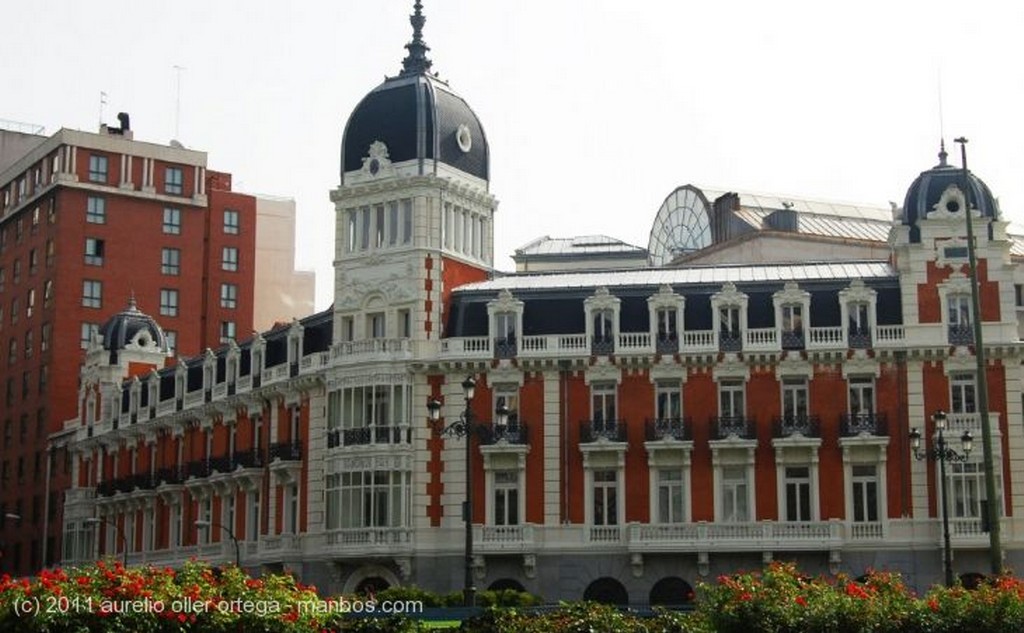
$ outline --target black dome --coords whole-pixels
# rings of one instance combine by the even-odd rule
[[[940,163],[929,170],[923,172],[916,178],[907,191],[902,211],[901,222],[915,229],[917,222],[931,212],[939,202],[943,194],[951,184],[963,189],[963,169],[947,164],[944,146],[939,154]],[[968,170],[968,188],[967,197],[970,208],[979,210],[983,217],[998,218],[998,207],[995,199],[987,185],[979,178]],[[912,240],[916,241],[917,230],[912,230]]]
[[[168,346],[166,337],[162,329],[153,318],[141,312],[132,299],[126,309],[110,318],[99,330],[102,340],[103,349],[110,351],[112,362],[116,362],[116,355],[119,351],[129,348],[168,352]]]
[[[418,1],[410,20],[414,28],[414,40],[405,46],[409,52],[399,76],[387,79],[364,97],[351,114],[346,125],[341,150],[341,179],[344,184],[344,173],[360,170],[372,144],[378,140],[387,146],[389,160],[394,164],[419,158],[419,174],[433,173],[440,162],[484,180],[489,179],[489,150],[481,122],[466,101],[452,91],[446,83],[430,73],[431,61],[425,56],[429,48],[422,39],[422,27],[425,21]]]

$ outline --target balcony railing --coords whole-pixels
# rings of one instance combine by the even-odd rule
[[[848,328],[848,346],[853,349],[869,349],[872,345],[872,337],[870,331],[863,328],[855,327]]]
[[[666,336],[659,335],[655,340],[655,351],[659,354],[676,354],[679,350],[679,341],[675,334],[673,334]]]
[[[328,449],[342,446],[361,446],[382,444],[386,445],[407,444],[411,443],[411,427],[407,425],[395,425],[393,426],[373,426],[339,429],[333,429],[328,432]]]
[[[615,352],[615,340],[609,336],[594,336],[591,340],[591,354],[596,356],[601,355],[609,355]]]
[[[781,334],[781,347],[785,350],[795,350],[804,349],[805,345],[804,333],[802,329],[797,330],[783,331]]]
[[[491,552],[500,551],[518,551],[526,549],[534,544],[534,527],[530,525],[475,525],[473,538],[476,546],[479,550]]]
[[[903,343],[905,336],[905,329],[903,325],[878,325],[875,329],[875,337],[876,335],[875,347],[881,347],[899,345]]]
[[[793,415],[786,415],[775,419],[775,423],[776,437],[781,437],[783,438],[796,436],[813,437],[818,437],[820,432],[820,420],[818,415],[795,414]]]
[[[886,435],[886,419],[885,414],[869,412],[867,413],[844,414],[840,415],[841,431],[842,435],[848,437],[862,435],[869,435],[882,436]]]
[[[505,359],[517,357],[517,342],[515,336],[508,336],[510,337],[499,338],[495,338],[493,342],[494,352],[494,357],[498,359]]]
[[[743,439],[756,439],[755,425],[753,424],[753,420],[749,419],[744,416],[720,416],[712,418],[712,424],[715,439],[726,439],[732,437]]]
[[[188,478],[197,478],[208,477],[211,473],[210,464],[208,460],[203,459],[201,460],[195,460],[188,462],[186,467]]]
[[[651,441],[668,440],[692,440],[692,423],[689,419],[678,417],[671,418],[658,418],[647,421],[647,439]]]
[[[183,483],[186,477],[184,469],[176,466],[157,469],[156,476],[158,484],[177,485]]]
[[[259,468],[263,466],[263,459],[259,449],[251,449],[243,451],[236,451],[231,457],[233,469],[244,468]]]
[[[411,545],[413,532],[411,528],[405,527],[363,527],[359,528],[353,528],[331,529],[326,531],[327,546],[345,548],[353,548],[353,553],[362,554],[368,548],[386,551]]]
[[[141,473],[132,476],[132,482],[135,489],[142,490],[153,490],[156,486],[158,482],[155,476],[148,473]]]
[[[301,441],[274,443],[269,446],[269,457],[271,461],[278,459],[282,461],[298,461],[302,459],[302,446]]]
[[[620,353],[625,352],[640,352],[649,353],[651,349],[651,336],[649,332],[620,332],[617,336],[617,348]]]
[[[514,424],[509,424],[502,426],[493,425],[489,428],[487,433],[481,438],[482,444],[486,445],[503,444],[523,445],[528,444],[527,430],[524,423],[518,421]]]
[[[809,328],[808,348],[843,348],[846,344],[844,340],[844,328],[841,326],[826,326],[824,327],[813,327]]]
[[[966,346],[974,344],[974,334],[972,325],[962,324],[948,326],[948,341],[950,345]]]
[[[719,334],[719,351],[726,352],[737,352],[742,351],[743,340],[740,332],[720,331]]]
[[[778,331],[773,327],[769,328],[750,328],[745,331],[745,339],[744,349],[752,351],[771,350],[775,350],[779,348]]]
[[[233,470],[232,461],[230,455],[224,455],[210,458],[209,465],[211,472],[227,473]]]
[[[586,420],[581,423],[581,430],[580,439],[581,443],[588,443],[600,441],[624,442],[626,438],[625,420]]]

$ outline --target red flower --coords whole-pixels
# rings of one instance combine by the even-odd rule
[[[739,599],[742,601],[749,601],[752,599],[752,595],[748,592],[743,592],[745,593],[740,594]]]
[[[934,612],[939,612],[939,604],[935,598],[930,598],[928,601],[928,607]]]
[[[801,595],[796,597],[795,600],[796,603],[803,607],[807,607],[807,601],[805,597]]]
[[[177,617],[177,618],[179,622],[183,623],[185,622],[187,618],[185,614],[183,613],[179,613]]]

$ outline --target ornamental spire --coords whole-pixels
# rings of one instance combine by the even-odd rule
[[[425,56],[430,49],[422,38],[422,29],[426,20],[422,12],[422,4],[419,0],[414,3],[414,14],[410,16],[410,23],[413,28],[413,40],[404,46],[409,53],[403,61],[403,68],[400,74],[401,76],[420,74],[427,74],[433,62]]]
[[[938,167],[943,167],[948,166],[947,160],[948,154],[945,148],[944,143],[944,138],[940,140],[940,151],[938,155],[939,159],[939,163]]]

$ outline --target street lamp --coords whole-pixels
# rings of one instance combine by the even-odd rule
[[[961,462],[966,461],[973,447],[973,437],[969,430],[965,430],[960,439],[962,446],[962,455],[947,446],[944,437],[944,431],[946,427],[947,416],[944,411],[938,410],[932,416],[937,435],[934,449],[921,451],[921,434],[915,427],[911,431],[909,436],[914,458],[920,461],[926,459],[940,462],[940,479],[941,511],[944,545],[943,562],[946,586],[952,586],[954,582],[948,512],[946,469],[946,461]]]
[[[89,517],[84,520],[84,524],[94,525],[105,524],[112,527],[116,530],[122,545],[123,563],[127,568],[128,560],[128,553],[126,536],[122,528],[115,523],[101,517]]]
[[[474,420],[471,408],[471,403],[475,395],[476,381],[470,376],[461,383],[465,402],[465,407],[459,419],[444,427],[440,426],[442,403],[435,398],[427,402],[428,419],[437,434],[466,439],[465,451],[466,469],[466,491],[462,510],[465,527],[464,605],[468,607],[475,606],[476,589],[473,582],[473,529],[472,522],[473,488],[472,449],[471,434],[501,433],[507,427],[508,409],[501,403],[496,409],[493,429]]]
[[[231,529],[223,524],[217,523],[213,523],[207,520],[198,519],[193,524],[198,528],[209,528],[211,527],[223,529],[231,539],[234,545],[235,553],[235,559],[236,567],[241,568],[240,561],[240,553],[239,542]]]

